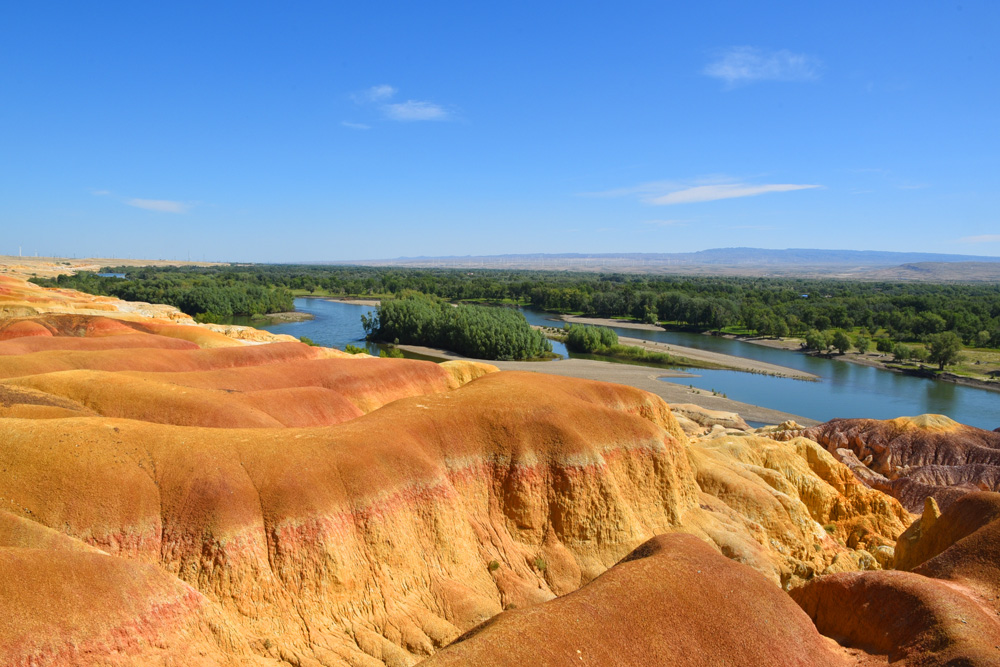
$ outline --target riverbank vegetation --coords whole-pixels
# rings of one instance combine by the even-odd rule
[[[44,287],[69,288],[96,295],[112,296],[129,301],[139,301],[171,305],[201,322],[226,322],[235,316],[251,317],[294,311],[293,296],[289,288],[260,279],[260,274],[252,269],[221,272],[177,271],[140,267],[117,267],[110,271],[126,277],[103,276],[90,272],[80,272],[73,275],[60,275],[54,279],[34,278],[33,282]]]
[[[619,344],[618,333],[607,327],[570,324],[566,326],[563,339],[569,351],[593,356],[593,357],[646,365],[669,367],[689,367],[716,368],[720,366],[706,362],[698,362],[666,353],[652,351],[639,346]]]
[[[869,282],[827,279],[720,277],[692,277],[529,271],[385,268],[311,265],[234,265],[206,267],[114,267],[106,270],[124,274],[126,279],[96,279],[95,274],[59,277],[55,282],[37,281],[132,299],[170,303],[192,314],[268,312],[289,308],[292,295],[385,298],[414,291],[458,303],[470,301],[524,305],[560,313],[638,320],[678,329],[773,337],[804,336],[812,329],[832,335],[837,329],[875,342],[882,337],[894,343],[926,343],[928,337],[952,331],[966,347],[1000,348],[1000,285],[983,283],[955,284]],[[237,290],[224,297],[222,287]]]
[[[414,293],[382,302],[371,316],[362,316],[362,323],[370,340],[443,348],[470,357],[493,360],[521,360],[551,356],[551,345],[542,333],[531,328],[522,314],[512,308],[466,305],[454,305],[435,297]]]

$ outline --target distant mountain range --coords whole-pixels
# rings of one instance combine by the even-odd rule
[[[845,250],[800,249],[719,248],[687,253],[604,253],[516,254],[481,256],[411,257],[331,263],[375,266],[594,271],[704,275],[723,275],[837,277],[885,280],[955,280],[1000,281],[1000,257],[931,253]]]

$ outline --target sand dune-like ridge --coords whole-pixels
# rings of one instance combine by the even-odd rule
[[[912,518],[897,501],[862,483],[822,445],[792,434],[781,442],[730,428],[690,438],[661,398],[631,387],[527,372],[499,372],[486,364],[361,358],[293,342],[247,345],[227,337],[174,335],[201,329],[132,314],[123,319],[96,313],[43,312],[48,295],[20,292],[18,304],[31,297],[33,312],[0,322],[0,462],[0,617],[18,618],[0,633],[0,648],[12,664],[201,664],[410,665],[432,656],[444,661],[504,646],[498,636],[519,637],[530,652],[529,626],[566,613],[594,615],[552,642],[550,648],[590,641],[590,665],[612,655],[635,665],[643,651],[625,651],[626,627],[642,634],[635,646],[675,653],[737,650],[745,632],[761,632],[738,664],[795,664],[795,655],[816,655],[814,664],[855,664],[860,654],[825,641],[783,591],[829,575],[892,565],[894,544]],[[657,623],[629,616],[629,604],[685,630],[650,634]],[[771,600],[755,620],[742,609],[752,599]],[[727,599],[736,606],[695,622]],[[649,539],[646,551],[620,562]],[[612,604],[624,614],[602,614]]]

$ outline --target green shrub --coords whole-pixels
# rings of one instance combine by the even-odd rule
[[[406,297],[382,302],[371,317],[363,317],[362,323],[371,340],[393,340],[407,344],[425,345],[447,349],[469,357],[494,360],[515,360],[541,357],[551,352],[551,345],[541,332],[532,329],[523,315],[515,309],[462,304],[455,306],[437,298],[425,295],[407,295]]]
[[[566,343],[567,348],[572,351],[587,353],[595,353],[618,345],[618,336],[613,330],[607,327],[591,326],[576,324],[570,324],[565,329],[567,334]]]

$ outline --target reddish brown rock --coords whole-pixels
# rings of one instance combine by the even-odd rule
[[[934,497],[943,508],[967,492],[979,490],[1000,491],[1000,434],[960,424],[942,415],[924,415],[913,418],[903,417],[885,421],[866,419],[838,419],[804,430],[803,435],[818,442],[832,452],[842,449],[852,452],[856,460],[853,467],[863,482],[897,498],[912,512],[920,512],[926,497]],[[860,470],[859,463],[868,469]]]
[[[611,569],[577,591],[526,610],[509,610],[467,633],[423,664],[432,667],[475,665],[494,667],[530,665],[596,665],[643,666],[655,664],[696,667],[708,665],[806,667],[843,666],[857,664],[839,646],[823,637],[790,598],[752,569],[724,558],[704,542],[686,534],[658,536],[644,543]]]
[[[1000,664],[1000,493],[971,493],[959,498],[941,512],[929,497],[923,516],[900,537],[896,550],[897,567],[911,572],[874,572],[838,574],[822,577],[792,591],[792,596],[814,620],[819,631],[847,646],[886,656],[892,664],[928,666],[949,665],[987,666]]]

